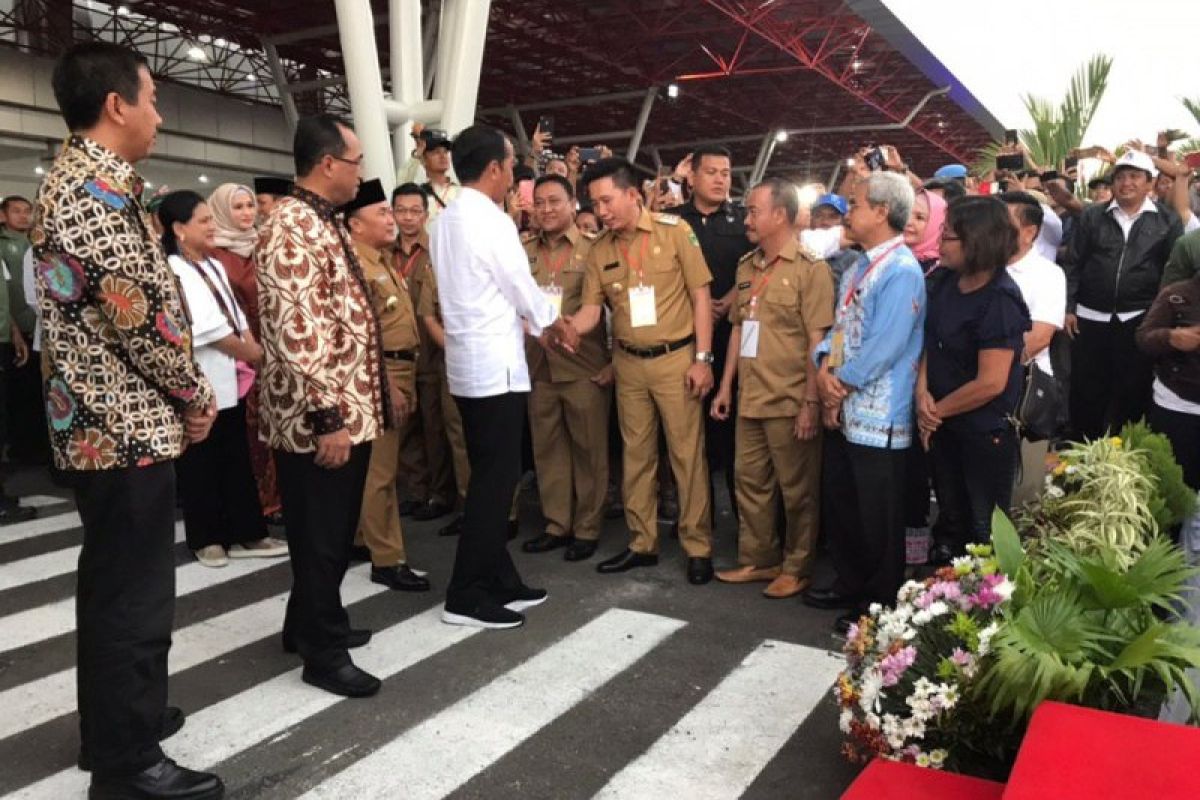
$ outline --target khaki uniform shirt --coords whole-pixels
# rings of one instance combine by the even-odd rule
[[[420,320],[419,306],[423,286],[432,274],[432,267],[429,255],[428,233],[422,232],[417,243],[411,251],[404,252],[399,241],[391,251],[394,270],[406,280],[420,341],[416,370],[418,376],[435,374],[443,368],[444,354],[440,347],[431,339],[425,326]]]
[[[708,285],[712,279],[695,234],[687,223],[675,215],[653,213],[643,209],[632,240],[608,229],[597,236],[589,252],[582,294],[582,303],[599,305],[607,300],[613,313],[613,337],[633,347],[645,347],[670,343],[695,334],[691,291]],[[632,327],[629,289],[640,285],[654,286],[657,324],[649,326]]]
[[[561,313],[566,316],[574,315],[581,307],[587,256],[595,237],[581,232],[572,223],[563,237],[551,245],[543,236],[529,236],[523,241],[534,279],[540,287],[555,287],[561,290]],[[599,325],[582,338],[575,354],[568,354],[556,350],[548,352],[534,337],[527,338],[526,356],[532,379],[536,381],[564,382],[592,378],[610,363],[604,326]]]
[[[383,351],[416,350],[420,343],[415,314],[406,281],[389,266],[390,252],[377,250],[356,241],[354,245],[368,289],[369,298],[379,320]]]
[[[834,289],[831,272],[825,261],[802,249],[792,239],[772,264],[767,263],[760,248],[741,258],[736,273],[737,300],[731,308],[730,319],[733,325],[744,325],[747,320],[758,320],[757,356],[738,358],[739,415],[749,418],[795,417],[801,409],[805,395],[809,351],[814,342],[809,341],[807,331],[831,327],[833,323]]]

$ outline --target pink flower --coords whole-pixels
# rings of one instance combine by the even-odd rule
[[[956,647],[951,654],[950,659],[953,663],[961,667],[969,666],[973,660],[973,656],[960,648]]]
[[[916,649],[910,645],[896,652],[885,657],[880,663],[880,669],[882,673],[882,682],[885,687],[895,686],[902,675],[915,661],[917,653]]]

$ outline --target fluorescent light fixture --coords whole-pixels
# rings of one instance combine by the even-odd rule
[[[678,97],[680,93],[680,88],[677,83],[672,83],[667,86],[667,94],[670,99],[674,99]]]
[[[784,129],[779,129],[776,133],[774,138],[777,143],[783,143],[787,141],[789,137],[788,131]]]
[[[204,62],[208,60],[206,52],[198,46],[193,45],[188,49],[186,54],[188,58],[195,61]]]
[[[209,177],[205,174],[200,174],[198,179],[200,183],[205,184],[209,183]]]
[[[37,165],[34,170],[35,174],[40,176],[45,175],[46,171],[44,167],[40,165]]]

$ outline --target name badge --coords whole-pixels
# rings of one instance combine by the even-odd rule
[[[831,338],[831,346],[829,355],[827,358],[827,364],[832,369],[836,369],[844,365],[845,361],[845,342],[844,331],[840,328],[835,328]]]
[[[739,354],[742,358],[756,358],[758,349],[760,328],[760,322],[757,320],[744,320],[741,324],[741,338]]]
[[[561,315],[562,302],[563,298],[563,292],[561,287],[555,286],[543,286],[542,290],[545,297],[555,309],[556,314]]]
[[[632,328],[654,326],[658,323],[655,298],[655,291],[653,286],[638,286],[629,288],[631,319]]]

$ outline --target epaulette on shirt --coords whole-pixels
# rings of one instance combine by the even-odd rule
[[[677,215],[664,213],[653,213],[653,219],[657,222],[667,225],[675,226],[679,224],[681,218]]]
[[[798,253],[804,258],[810,261],[819,262],[824,260],[823,256],[804,243],[800,243],[798,249]]]
[[[593,233],[586,231],[580,230],[580,235],[586,239],[592,241],[596,240],[598,237],[598,233]]]
[[[752,260],[755,255],[759,252],[756,248],[746,253],[740,257],[738,262],[740,266],[740,264]]]
[[[535,241],[539,237],[536,233],[527,231],[527,232],[521,235],[521,242],[523,245],[527,245]]]

